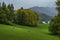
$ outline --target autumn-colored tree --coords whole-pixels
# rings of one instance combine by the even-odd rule
[[[19,9],[20,10],[15,11],[15,14],[17,19],[16,20],[18,21],[16,21],[18,24],[30,26],[36,26],[38,21],[38,15],[34,12],[30,10],[24,9],[23,10]]]

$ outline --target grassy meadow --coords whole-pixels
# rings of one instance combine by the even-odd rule
[[[40,24],[36,27],[21,26],[17,25],[16,26],[12,26],[0,24],[0,40],[60,40],[60,38],[58,36],[54,36],[49,34],[48,27],[50,25],[46,24]]]

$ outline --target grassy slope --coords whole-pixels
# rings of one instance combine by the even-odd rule
[[[60,40],[60,38],[56,36],[49,35],[48,28],[47,30],[48,26],[49,25],[43,24],[45,25],[41,24],[36,28],[27,27],[23,26],[12,26],[4,25],[0,24],[0,40]]]

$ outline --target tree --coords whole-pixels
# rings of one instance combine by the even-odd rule
[[[57,4],[56,2],[57,7],[58,15],[53,18],[50,23],[49,31],[50,31],[54,34],[60,33],[60,1],[58,0],[57,0]]]
[[[6,9],[6,5],[3,1],[2,5],[2,9],[5,10]]]
[[[1,2],[0,5],[0,11],[2,9],[1,6]]]
[[[21,10],[23,10],[23,7],[21,7]]]
[[[38,21],[38,15],[34,12],[33,11],[24,9],[25,10],[18,9],[20,10],[15,11],[16,19],[16,23],[21,25],[32,26],[36,26]]]
[[[12,18],[10,9],[8,8],[4,2],[3,2],[1,7],[0,10],[0,23],[7,24],[11,24],[12,23],[11,18]]]
[[[0,9],[1,7],[1,2],[0,4]]]
[[[9,16],[9,20],[12,22],[14,22],[14,8],[13,4],[9,4],[7,7],[10,11]]]
[[[15,19],[16,17],[15,22],[18,24],[24,25],[24,19],[25,15],[24,11],[20,10],[19,10],[14,13],[16,14],[15,17],[16,15]]]
[[[2,5],[2,7],[0,2],[0,23],[4,23],[2,22],[5,21],[6,14],[5,16],[6,11],[5,13],[6,5],[3,1]]]

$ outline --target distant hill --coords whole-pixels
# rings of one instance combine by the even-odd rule
[[[52,7],[53,8],[47,7],[40,7],[34,6],[36,7],[28,8],[31,10],[37,12],[41,19],[41,20],[45,20],[46,21],[50,20],[55,16],[57,15],[57,10],[56,9]]]
[[[38,12],[36,13],[42,13],[47,15],[53,17],[57,15],[57,11],[56,8],[52,7],[38,7],[36,6],[28,9]]]
[[[52,19],[53,18],[47,15],[42,13],[42,14],[39,15],[42,22],[43,21],[48,21]]]

